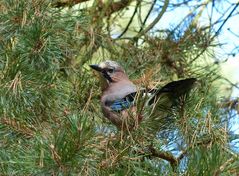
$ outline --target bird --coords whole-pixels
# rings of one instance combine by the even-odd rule
[[[143,112],[145,108],[151,109],[148,116],[152,116],[157,109],[157,106],[161,106],[161,108],[165,109],[171,108],[178,98],[191,90],[193,86],[197,79],[195,78],[188,78],[176,81],[173,81],[158,89],[148,89],[137,86],[130,80],[126,72],[123,68],[118,62],[110,60],[106,60],[97,64],[93,64],[89,65],[92,69],[99,73],[102,81],[102,95],[100,100],[103,114],[106,118],[110,120],[114,125],[120,129],[125,129],[130,130],[138,127],[141,122],[144,118]]]

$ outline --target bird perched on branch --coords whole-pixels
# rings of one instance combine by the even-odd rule
[[[150,90],[139,88],[130,80],[121,65],[114,61],[108,60],[96,65],[90,65],[90,67],[98,72],[101,76],[103,81],[102,86],[102,90],[101,103],[102,109],[104,116],[108,119],[115,125],[119,128],[132,128],[137,127],[139,123],[143,120],[143,112],[145,108],[150,109],[149,117],[154,115],[161,116],[161,115],[157,113],[157,107],[161,107],[166,111],[173,106],[177,99],[181,96],[185,94],[191,89],[193,85],[196,80],[195,78],[189,78],[182,80],[170,82],[161,88],[157,89],[152,89]]]

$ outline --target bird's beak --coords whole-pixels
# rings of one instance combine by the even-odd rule
[[[88,66],[92,67],[91,68],[99,72],[103,71],[102,70],[102,69],[99,65],[93,64]]]

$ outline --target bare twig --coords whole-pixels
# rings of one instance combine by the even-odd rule
[[[228,82],[231,86],[236,88],[239,89],[239,85],[231,82],[230,80],[224,77],[220,78]]]
[[[142,1],[137,1],[137,3],[134,11],[133,14],[130,19],[127,25],[124,30],[117,38],[120,38],[121,37],[128,31],[129,27],[131,24],[133,20],[135,15],[137,12],[137,10],[141,2]]]
[[[208,45],[209,47],[209,43],[210,43],[215,39],[213,38],[217,37],[223,27],[228,20],[237,8],[239,4],[239,0],[235,5],[235,6],[223,22],[219,28],[215,33],[210,39],[208,42],[208,43],[201,52],[196,55],[196,57],[190,62],[193,62],[198,58],[206,51],[207,47]]]
[[[227,17],[223,22],[219,28],[216,32],[214,36],[213,37],[213,38],[217,36],[218,35],[225,24],[232,15],[239,5],[239,0],[235,5],[231,12],[230,13]]]
[[[155,4],[157,0],[154,0],[154,1],[151,6],[143,22],[139,31],[140,33],[142,31],[146,23],[148,18],[152,11]]]
[[[133,38],[137,40],[139,38],[143,35],[145,34],[155,26],[159,21],[162,17],[165,12],[166,12],[169,2],[169,0],[165,0],[164,4],[161,11],[151,24],[145,29],[138,33],[138,34]]]

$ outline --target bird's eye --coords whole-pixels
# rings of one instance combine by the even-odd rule
[[[108,69],[108,71],[107,69],[108,73],[113,73],[114,71],[114,69]]]

